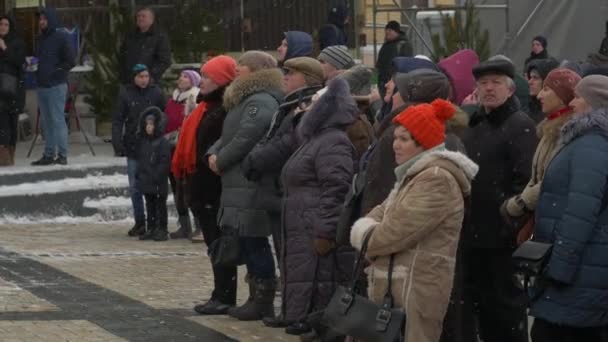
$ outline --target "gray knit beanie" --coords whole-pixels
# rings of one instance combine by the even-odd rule
[[[250,72],[255,72],[263,69],[267,69],[276,68],[278,65],[277,61],[274,57],[267,53],[262,51],[252,50],[254,51],[247,51],[239,58],[238,63],[240,65],[246,66],[252,71]]]
[[[601,75],[589,75],[591,76],[584,77],[578,84],[575,89],[575,93],[582,97],[593,109],[608,108],[608,77]]]
[[[318,60],[330,64],[339,70],[345,70],[349,69],[354,66],[354,60],[348,50],[347,46],[330,46],[321,51],[318,57]]]
[[[351,94],[355,96],[365,96],[371,94],[372,76],[372,70],[364,65],[356,65],[338,76],[346,80],[350,86]]]

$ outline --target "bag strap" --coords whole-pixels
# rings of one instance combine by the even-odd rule
[[[394,305],[394,299],[392,293],[392,281],[394,262],[394,254],[391,254],[389,263],[388,272],[388,281],[387,292],[385,293],[384,300],[384,308],[387,309],[392,309]]]
[[[356,264],[351,281],[351,285],[348,290],[350,293],[354,292],[356,287],[357,279],[359,279],[362,274],[363,270],[363,263],[365,256],[367,252],[368,244],[372,234],[373,230],[370,230],[365,236],[363,242],[361,250],[359,253]]]

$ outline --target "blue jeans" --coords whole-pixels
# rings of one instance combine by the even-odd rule
[[[56,154],[67,158],[68,140],[68,129],[65,117],[65,107],[67,91],[67,84],[65,83],[49,88],[38,88],[37,92],[38,96],[39,108],[41,116],[41,124],[45,139],[45,143],[44,156],[54,158]]]
[[[248,273],[253,276],[260,279],[275,279],[275,265],[270,244],[267,237],[240,237],[240,245],[243,260],[246,264]]]
[[[129,191],[131,198],[134,216],[136,222],[145,222],[145,217],[143,195],[138,189],[136,182],[137,164],[137,160],[132,158],[127,158],[127,170],[129,186]]]

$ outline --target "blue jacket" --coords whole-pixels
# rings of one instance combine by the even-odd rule
[[[562,129],[560,141],[561,150],[552,161],[545,174],[536,213],[535,241],[553,243],[553,249],[545,273],[548,281],[544,293],[531,304],[531,315],[553,323],[575,327],[595,327],[608,325],[608,211],[606,207],[608,203],[608,109],[601,109],[584,116],[577,116],[566,123]]]
[[[57,31],[59,24],[56,12],[53,8],[48,7],[39,9],[39,14],[47,17],[48,23],[48,27],[41,34],[36,37],[35,50],[35,54],[38,58],[37,82],[39,87],[44,88],[49,88],[61,84],[66,83],[68,74],[75,64],[75,54],[69,43],[67,35],[63,32]]]

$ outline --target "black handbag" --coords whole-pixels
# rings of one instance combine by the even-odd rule
[[[394,308],[392,293],[392,275],[394,263],[394,255],[391,254],[388,271],[388,287],[382,305],[355,293],[356,282],[362,274],[364,258],[371,233],[367,233],[355,269],[351,284],[348,288],[341,286],[335,292],[322,317],[322,323],[333,330],[347,336],[351,336],[357,340],[364,342],[394,342],[403,340],[403,331],[406,320],[405,312],[400,308]]]
[[[16,97],[17,95],[19,85],[19,81],[17,77],[11,74],[5,73],[0,73],[0,96],[5,97]]]
[[[238,233],[238,230],[231,227],[225,226],[221,228],[221,236],[212,242],[208,247],[208,252],[212,265],[218,267],[230,267],[239,265],[240,261],[240,245]]]
[[[541,276],[548,261],[552,250],[552,244],[533,241],[526,241],[513,253],[512,258],[514,269],[516,273],[519,273],[529,277],[537,277]]]

